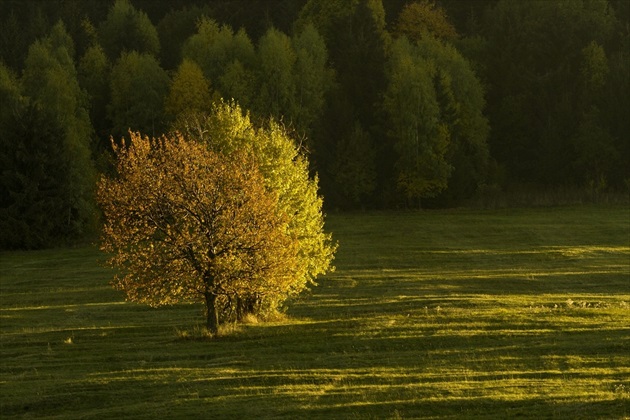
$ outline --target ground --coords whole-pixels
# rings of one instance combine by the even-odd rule
[[[337,214],[328,216],[328,226],[340,243],[335,272],[319,280],[319,285],[289,304],[285,318],[226,329],[222,338],[206,340],[201,305],[183,305],[154,309],[124,301],[124,296],[107,285],[113,273],[102,266],[104,258],[94,247],[1,253],[0,328],[0,415],[76,418],[139,418],[203,416],[207,417],[344,418],[554,418],[628,418],[630,411],[630,210],[626,207],[587,207],[485,211],[471,210]]]

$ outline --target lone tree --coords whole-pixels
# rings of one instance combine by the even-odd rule
[[[278,198],[277,212],[281,215],[288,217],[287,233],[297,244],[297,269],[288,293],[293,295],[301,292],[310,285],[314,285],[317,277],[334,269],[332,262],[337,246],[332,240],[330,233],[324,231],[324,216],[322,212],[323,200],[318,194],[318,178],[310,176],[308,161],[284,127],[273,120],[262,126],[256,126],[251,120],[248,113],[243,111],[234,101],[226,102],[222,101],[214,104],[209,114],[192,114],[177,122],[173,129],[213,151],[227,157],[243,152],[253,156],[265,182],[266,189],[276,194]],[[257,308],[273,311],[283,300],[274,301],[273,296],[265,296],[258,306],[262,303],[265,308]],[[251,302],[241,308],[245,312],[252,312]]]
[[[202,302],[206,305],[208,331],[215,335],[218,331],[220,311],[250,307],[266,300],[277,302],[284,300],[294,287],[295,277],[301,273],[297,239],[288,233],[289,217],[278,209],[278,194],[265,187],[265,181],[251,153],[235,152],[228,155],[217,153],[199,142],[190,141],[178,134],[153,140],[131,132],[131,142],[113,147],[117,158],[117,176],[112,178],[103,176],[98,184],[97,197],[105,218],[102,249],[112,254],[109,264],[122,269],[122,274],[114,279],[114,286],[126,292],[128,299],[154,306],[184,302]]]

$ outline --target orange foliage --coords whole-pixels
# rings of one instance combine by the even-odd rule
[[[228,158],[182,137],[153,139],[131,132],[131,143],[113,147],[117,157],[117,178],[102,177],[98,185],[97,198],[105,217],[101,248],[112,255],[110,264],[121,269],[122,274],[114,279],[114,287],[126,292],[129,300],[156,306],[181,302],[205,302],[208,310],[208,327],[216,333],[218,303],[240,300],[256,301],[266,297],[279,299],[288,292],[297,269],[297,244],[287,233],[287,220],[276,211],[277,197],[265,189],[263,178],[252,158],[244,153],[234,153]]]

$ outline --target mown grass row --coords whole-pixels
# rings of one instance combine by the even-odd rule
[[[622,418],[630,416],[630,210],[625,207],[577,207],[558,209],[347,214],[329,216],[329,225],[340,245],[336,272],[319,281],[319,285],[289,305],[286,319],[237,327],[217,340],[203,339],[201,306],[185,305],[155,309],[124,302],[124,296],[107,286],[112,273],[98,264],[102,258],[94,248],[2,253],[0,303],[0,414],[2,418],[31,415],[70,418],[170,417],[399,418],[505,418],[513,417]]]

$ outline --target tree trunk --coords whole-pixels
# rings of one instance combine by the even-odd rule
[[[207,328],[209,332],[213,335],[218,335],[218,326],[219,322],[218,317],[218,313],[216,305],[217,295],[210,292],[206,292],[205,295],[207,315]]]

